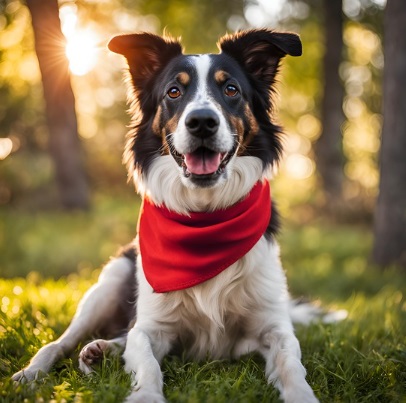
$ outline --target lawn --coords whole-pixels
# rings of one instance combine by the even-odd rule
[[[132,200],[100,197],[93,210],[85,213],[44,212],[40,213],[3,209],[0,213],[0,335],[0,402],[121,402],[128,392],[130,381],[119,360],[105,359],[96,373],[90,376],[83,376],[77,368],[77,354],[60,362],[50,375],[32,385],[14,386],[8,378],[21,368],[42,345],[57,338],[68,324],[83,293],[97,279],[98,267],[113,254],[119,245],[128,241],[135,234],[137,206]],[[371,240],[369,228],[316,222],[305,226],[288,223],[279,238],[292,294],[318,301],[327,308],[348,309],[348,319],[338,324],[314,324],[308,327],[296,327],[303,351],[303,361],[308,371],[308,380],[321,402],[406,402],[406,301],[406,276],[395,269],[379,270],[368,263]],[[267,385],[263,374],[264,362],[254,354],[239,361],[210,361],[194,363],[175,356],[164,360],[165,392],[169,402],[278,402],[278,394],[272,386]]]

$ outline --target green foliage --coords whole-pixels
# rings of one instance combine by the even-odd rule
[[[134,194],[129,200],[122,196],[118,198],[99,196],[94,197],[94,209],[85,212],[79,211],[63,214],[57,211],[31,212],[24,209],[0,209],[0,275],[4,277],[24,276],[33,271],[37,271],[40,275],[57,277],[68,274],[75,270],[97,268],[111,256],[115,254],[119,247],[131,241],[135,236],[138,210],[140,201]]]
[[[182,36],[182,41],[185,46],[187,53],[206,53],[210,52],[217,53],[216,43],[219,37],[226,33],[228,20],[232,17],[238,16],[242,19],[244,0],[177,0],[173,1],[157,0],[140,1],[139,11],[144,15],[152,14],[158,18],[160,23],[160,30],[166,29],[173,36]]]
[[[29,359],[42,345],[56,339],[67,326],[82,295],[96,279],[98,272],[90,269],[113,254],[118,243],[128,240],[135,231],[136,213],[138,209],[133,200],[101,198],[94,212],[82,213],[45,213],[41,217],[22,212],[3,212],[1,219],[3,241],[7,235],[7,247],[2,246],[0,257],[7,251],[7,259],[2,261],[0,267],[4,274],[4,261],[9,262],[7,275],[24,276],[28,270],[34,268],[42,273],[30,273],[26,278],[0,279],[0,400],[6,402],[24,401],[109,402],[122,401],[130,387],[130,380],[123,370],[121,360],[105,358],[93,376],[82,376],[77,367],[77,352],[57,365],[50,375],[32,385],[20,385],[15,387],[9,379],[11,375],[25,365]],[[363,227],[346,227],[324,223],[304,226],[291,225],[281,234],[282,260],[288,273],[292,294],[319,300],[324,307],[348,310],[348,319],[338,324],[315,324],[308,327],[298,326],[297,333],[303,352],[303,361],[308,371],[308,380],[322,402],[400,402],[406,393],[406,355],[404,330],[406,326],[406,278],[394,270],[379,271],[368,263],[371,240],[368,229]],[[237,361],[206,361],[199,363],[176,357],[168,357],[164,363],[166,397],[173,402],[278,402],[278,394],[272,386],[267,385],[263,372],[264,363],[260,357],[253,355]],[[68,272],[67,261],[70,255],[74,272],[58,280],[42,279]],[[28,246],[35,240],[35,247]]]
[[[238,0],[171,1],[155,0],[142,1],[114,0],[103,2],[81,1],[59,1],[61,8],[70,9],[77,18],[77,33],[90,30],[97,39],[95,67],[84,76],[71,76],[75,95],[79,132],[85,152],[87,171],[92,187],[98,189],[110,187],[123,182],[125,174],[121,159],[126,129],[130,119],[125,112],[125,86],[122,82],[123,58],[108,52],[106,44],[114,34],[144,30],[160,34],[165,30],[174,36],[181,36],[187,52],[217,52],[216,40],[227,31],[249,26],[244,14],[259,2]],[[0,205],[18,205],[22,200],[46,194],[55,194],[53,166],[47,151],[48,134],[44,116],[41,86],[28,10],[21,0],[8,0],[0,3],[0,136],[12,141],[13,147],[10,155],[0,162]],[[281,166],[281,177],[290,189],[291,179],[298,180],[295,192],[285,192],[285,200],[291,204],[310,203],[317,206],[324,205],[323,193],[317,178],[313,147],[321,131],[319,108],[323,90],[321,63],[324,52],[324,29],[320,11],[320,0],[305,1],[287,1],[279,20],[265,15],[272,9],[263,2],[257,14],[276,24],[270,28],[299,31],[303,44],[303,56],[299,58],[287,57],[283,62],[278,89],[280,93],[276,103],[279,110],[275,119],[286,128],[285,146],[286,156]],[[346,95],[343,107],[347,120],[343,127],[343,150],[346,162],[344,196],[349,205],[359,203],[359,209],[371,212],[378,182],[377,158],[381,123],[380,113],[382,57],[381,37],[383,9],[372,0],[359,2],[360,8],[345,1],[344,7],[347,17],[344,29],[345,52],[340,69]]]

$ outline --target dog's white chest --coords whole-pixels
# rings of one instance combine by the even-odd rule
[[[209,356],[213,358],[231,357],[240,349],[240,344],[251,339],[252,335],[258,332],[258,328],[262,322],[262,317],[268,310],[272,300],[277,300],[281,298],[281,292],[285,287],[283,280],[281,281],[278,260],[278,245],[272,245],[263,237],[248,254],[217,276],[197,286],[183,290],[161,294],[153,293],[142,271],[138,274],[140,286],[140,291],[137,320],[140,325],[153,329],[159,328],[173,339],[182,352],[193,357],[203,359]]]

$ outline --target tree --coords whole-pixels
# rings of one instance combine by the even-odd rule
[[[27,5],[31,14],[35,40],[35,48],[42,77],[43,90],[45,99],[47,124],[49,129],[49,144],[50,152],[54,162],[56,173],[56,178],[62,203],[65,208],[88,208],[89,200],[88,185],[82,158],[82,152],[77,129],[77,123],[75,109],[75,101],[71,86],[67,60],[64,50],[65,41],[61,30],[57,0],[27,0]]]
[[[339,66],[342,60],[343,38],[343,23],[342,0],[323,0],[325,35],[325,52],[323,64],[324,72],[324,93],[322,103],[322,133],[316,144],[315,148],[317,167],[323,183],[323,188],[326,194],[328,205],[334,207],[342,200],[342,185],[344,176],[343,169],[343,161],[341,128],[344,118],[342,107],[344,91],[339,74]]]
[[[388,0],[385,13],[384,24],[385,31],[384,42],[383,112],[384,119],[383,123],[380,162],[380,179],[379,194],[375,211],[373,259],[376,264],[383,266],[397,264],[406,269],[406,160],[405,155],[406,145],[406,37],[403,33],[403,28],[406,24],[406,2],[402,0]]]

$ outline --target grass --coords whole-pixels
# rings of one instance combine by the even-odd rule
[[[135,236],[138,211],[140,206],[140,201],[136,196],[118,198],[101,196],[95,196],[93,209],[87,212],[77,211],[66,213],[58,211],[35,211],[31,212],[24,209],[14,209],[0,208],[0,275],[6,277],[25,276],[34,271],[49,277],[59,277],[83,269],[89,270],[100,267],[119,247],[128,242]]]
[[[0,211],[0,274],[4,277],[0,281],[0,402],[121,402],[129,391],[130,379],[123,370],[120,360],[105,359],[93,376],[83,376],[77,368],[77,353],[59,363],[50,375],[32,385],[14,386],[9,378],[15,371],[19,370],[42,345],[57,338],[68,324],[83,293],[96,280],[98,272],[95,268],[113,254],[118,245],[127,242],[135,232],[137,206],[133,201],[102,198],[95,204],[95,210],[85,213],[44,212],[39,214],[7,210]],[[337,324],[317,324],[297,327],[297,334],[302,346],[303,361],[308,371],[308,380],[321,402],[406,402],[406,350],[405,346],[406,314],[406,275],[395,269],[379,270],[368,263],[371,237],[367,228],[332,225],[320,222],[310,226],[288,225],[280,237],[284,265],[288,273],[291,291],[296,296],[304,295],[329,307],[348,309],[349,319]],[[264,364],[260,357],[252,354],[239,361],[206,361],[202,363],[191,362],[177,357],[166,357],[163,366],[165,377],[165,392],[169,402],[278,402],[278,394],[272,386],[267,385],[263,374]]]

